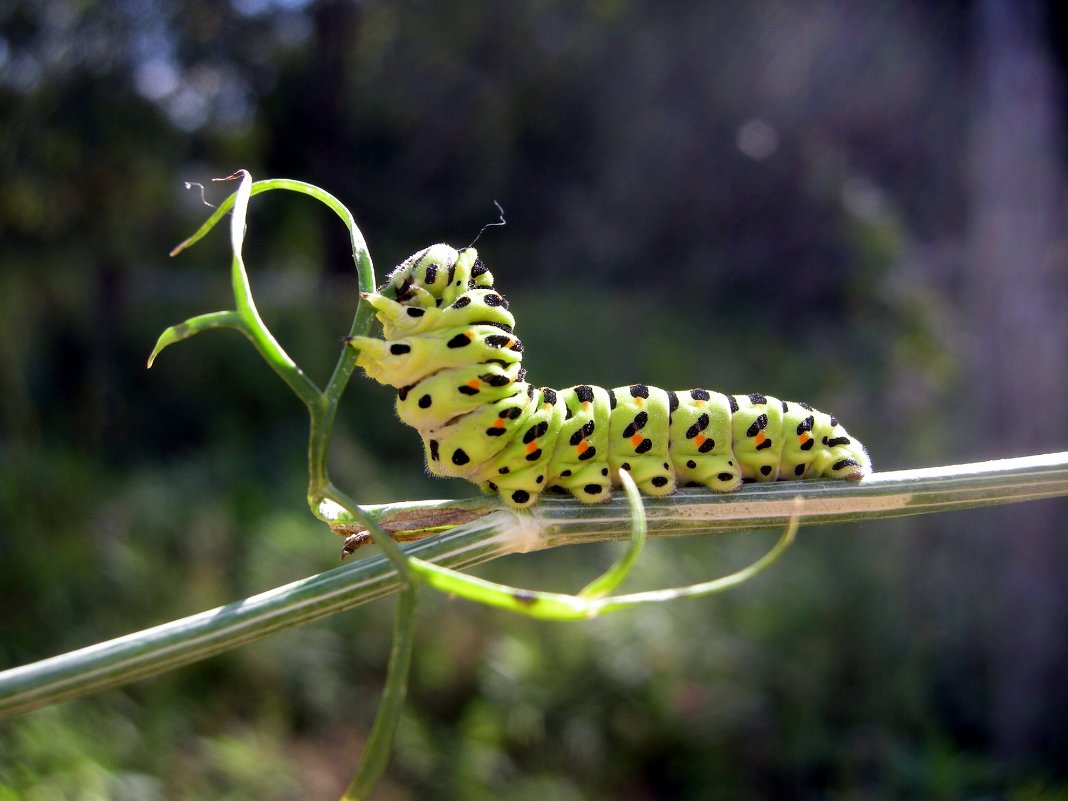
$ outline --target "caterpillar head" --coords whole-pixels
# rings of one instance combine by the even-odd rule
[[[398,301],[406,305],[428,308],[451,305],[458,297],[470,289],[493,287],[493,276],[481,261],[477,260],[477,252],[473,247],[458,251],[446,244],[436,244],[413,255],[400,264],[389,276],[389,285],[395,288]]]
[[[350,336],[344,340],[360,352],[356,363],[374,380],[400,388],[416,383],[437,371],[472,364],[496,363],[506,367],[521,360],[522,345],[512,334],[515,321],[508,308],[508,303],[492,286],[492,275],[477,258],[477,252],[470,247],[461,252],[440,243],[413,255],[395,269],[381,292],[361,293],[361,299],[371,305],[382,328],[382,339],[365,336]],[[488,385],[497,387],[498,376],[492,375]],[[476,383],[489,373],[481,367]],[[515,381],[514,376],[505,380],[509,384]],[[475,388],[468,385],[461,392]]]
[[[516,321],[508,311],[508,303],[493,287],[493,275],[477,257],[477,252],[472,247],[459,251],[443,244],[438,244],[417,253],[400,264],[388,277],[388,282],[380,292],[362,293],[361,298],[373,306],[387,340],[426,334],[443,329],[478,324],[490,324],[510,333]]]

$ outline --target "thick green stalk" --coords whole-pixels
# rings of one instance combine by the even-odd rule
[[[718,496],[702,490],[684,490],[665,499],[644,499],[650,538],[785,528],[791,519],[795,497],[802,497],[799,525],[864,521],[1068,496],[1068,452],[974,464],[877,474],[860,484],[828,481],[780,482],[748,486],[736,493]],[[397,592],[401,582],[385,557],[375,556],[197,615],[0,673],[0,718],[116,686],[177,667]],[[626,502],[619,498],[605,505],[588,506],[564,499],[545,498],[531,514],[520,515],[497,507],[493,501],[438,501],[363,508],[367,514],[385,524],[396,509],[408,520],[422,508],[425,520],[486,511],[484,516],[449,531],[402,547],[406,554],[458,570],[506,555],[583,542],[629,539],[630,516]]]
[[[302,625],[396,592],[402,583],[386,558],[376,556],[336,568],[221,607],[0,673],[0,717],[13,715],[145,678],[255,641],[276,632]],[[512,514],[500,511],[469,527],[406,546],[405,551],[460,570],[514,552],[502,531],[507,530]]]

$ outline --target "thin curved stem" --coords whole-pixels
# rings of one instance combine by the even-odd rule
[[[593,599],[607,596],[619,586],[634,566],[644,547],[647,537],[647,521],[643,501],[636,485],[628,471],[620,471],[619,476],[626,496],[631,517],[630,522],[631,536],[626,550],[617,561],[603,574],[591,582],[578,593],[579,597]]]
[[[585,620],[640,605],[710,595],[736,587],[767,569],[780,557],[794,540],[798,526],[798,518],[794,517],[789,522],[785,531],[770,551],[754,563],[727,576],[693,585],[612,597],[593,597],[518,589],[462,574],[428,562],[412,559],[412,572],[424,583],[439,590],[481,604],[544,620],[565,621]]]
[[[594,610],[597,615],[619,611],[650,603],[657,603],[685,598],[702,597],[734,588],[753,578],[774,564],[785,551],[795,540],[800,518],[796,514],[790,520],[786,528],[774,546],[762,557],[748,566],[725,577],[685,586],[599,599],[594,603]]]
[[[341,397],[355,369],[357,353],[350,347],[342,347],[333,371],[324,389],[320,390],[291,359],[264,323],[256,308],[241,254],[248,204],[251,197],[262,192],[280,189],[305,194],[321,202],[337,214],[348,230],[360,293],[374,291],[376,284],[373,262],[364,237],[350,211],[333,194],[305,182],[288,179],[275,179],[253,182],[248,172],[241,170],[223,180],[240,179],[239,189],[227,197],[197,231],[171,251],[172,257],[199,241],[231,210],[232,284],[237,309],[194,318],[164,332],[149,358],[149,366],[164,347],[208,328],[229,325],[242,331],[261,354],[305,404],[309,412],[309,433],[308,454],[309,474],[307,498],[312,513],[320,519],[326,519],[320,507],[326,489],[331,486],[327,465],[330,437]],[[359,302],[348,336],[364,335],[369,331],[374,318],[374,310],[367,304]]]
[[[375,285],[369,252],[364,238],[349,210],[332,194],[314,185],[301,181],[290,179],[270,179],[254,182],[250,187],[250,196],[277,189],[283,189],[308,195],[318,200],[335,212],[348,227],[353,248],[353,253],[361,279],[361,291],[370,291]],[[227,197],[197,231],[170,251],[170,256],[175,256],[193,245],[206,235],[234,205],[236,197],[235,193]],[[229,179],[216,179],[224,181]]]
[[[288,354],[264,323],[255,304],[242,254],[248,203],[251,196],[251,175],[244,169],[223,180],[239,179],[239,186],[235,193],[230,230],[232,252],[231,281],[237,312],[245,323],[247,335],[258,352],[310,410],[318,405],[321,395],[321,391]]]
[[[371,798],[373,791],[385,770],[391,755],[396,731],[400,720],[407,691],[413,649],[417,602],[417,585],[408,583],[400,593],[396,610],[392,642],[385,683],[370,735],[361,755],[359,766],[340,801],[366,801]]]
[[[199,315],[174,326],[169,327],[162,333],[147,360],[147,368],[151,368],[156,358],[164,348],[207,330],[226,327],[237,329],[244,334],[248,334],[243,318],[235,310],[228,310]]]
[[[401,548],[378,524],[376,520],[344,493],[329,482],[316,496],[316,506],[320,506],[324,500],[336,504],[370,529],[375,541],[398,574],[405,583],[411,583],[413,578],[411,567],[411,558],[404,553]]]

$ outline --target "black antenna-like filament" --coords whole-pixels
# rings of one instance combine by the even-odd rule
[[[487,228],[507,225],[503,209],[499,203],[494,199],[494,203],[499,213],[499,221],[486,224],[479,232],[471,243],[465,249],[472,248]]]

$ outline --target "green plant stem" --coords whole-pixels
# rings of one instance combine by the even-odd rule
[[[646,543],[648,527],[643,500],[635,483],[628,471],[620,471],[619,475],[625,494],[630,514],[630,524],[631,536],[626,550],[608,570],[585,586],[576,596],[582,599],[597,599],[608,595],[620,585],[636,563]]]
[[[16,714],[151,676],[259,640],[270,634],[311,622],[396,592],[402,583],[388,561],[382,556],[370,557],[211,610],[0,673],[0,717]],[[514,552],[503,533],[514,515],[502,512],[490,515],[475,525],[407,546],[404,551],[460,570]]]
[[[362,753],[358,768],[341,801],[365,801],[370,798],[389,761],[406,694],[413,648],[418,586],[415,581],[411,565],[415,560],[410,560],[370,515],[332,485],[328,485],[323,491],[321,500],[329,500],[366,525],[372,533],[375,542],[381,544],[386,557],[401,580],[386,680],[369,738]]]
[[[282,189],[307,195],[318,200],[335,212],[348,227],[353,247],[353,251],[361,277],[366,273],[371,279],[370,288],[374,287],[373,272],[363,269],[364,262],[370,268],[370,259],[365,241],[350,212],[336,197],[321,188],[305,182],[291,179],[270,179],[251,183],[249,196],[254,196],[263,192]],[[172,258],[202,239],[234,205],[237,198],[235,193],[227,197],[193,235],[182,242],[170,251]],[[225,181],[231,178],[223,178],[216,181]]]
[[[362,753],[359,765],[342,801],[364,801],[370,798],[389,761],[406,694],[414,641],[414,633],[418,586],[415,581],[411,565],[415,560],[410,560],[396,543],[387,535],[373,518],[343,493],[331,485],[327,485],[316,497],[320,501],[329,500],[367,526],[401,581],[386,680],[368,741]]]
[[[406,582],[411,583],[412,575],[410,560],[396,542],[382,531],[374,518],[345,494],[329,483],[324,487],[318,488],[314,497],[317,507],[321,507],[323,501],[329,501],[339,506],[360,522],[369,527],[374,537],[374,541],[381,549],[399,576]]]
[[[634,564],[645,542],[647,528],[643,501],[629,472],[621,472],[620,479],[626,494],[631,517],[631,539],[626,553],[607,571],[576,595],[525,590],[465,576],[462,589],[457,587],[457,574],[430,563],[412,558],[412,571],[425,583],[444,592],[457,592],[468,600],[532,617],[557,621],[574,621],[591,619],[610,612],[620,611],[644,604],[711,595],[738,586],[771,566],[795,539],[802,503],[796,497],[793,513],[785,531],[771,551],[749,566],[725,577],[692,585],[612,597],[606,597],[626,576]]]
[[[255,305],[242,255],[248,203],[252,196],[271,190],[287,190],[307,195],[321,202],[336,213],[348,229],[360,293],[375,291],[376,281],[373,264],[365,239],[350,212],[335,196],[311,184],[289,179],[275,179],[253,182],[248,172],[240,170],[222,181],[240,179],[238,190],[228,196],[197,231],[170,252],[173,257],[200,240],[232,209],[230,232],[232,253],[231,282],[237,310],[203,315],[167,329],[160,338],[149,359],[149,367],[164,347],[213,327],[227,326],[236,328],[246,335],[260,354],[304,403],[309,412],[308,479],[308,502],[313,514],[322,520],[321,503],[329,497],[331,486],[327,466],[330,437],[341,397],[355,369],[357,352],[351,347],[343,346],[328,383],[322,391],[300,369],[265,325]],[[374,319],[374,309],[360,302],[348,336],[367,334]]]
[[[321,393],[315,384],[288,354],[262,321],[253,298],[242,253],[248,202],[251,196],[252,179],[247,171],[241,170],[224,180],[239,179],[239,186],[235,193],[230,228],[232,253],[231,280],[237,312],[244,324],[243,330],[259,354],[305,404],[310,409],[316,405]]]
[[[405,694],[411,657],[417,591],[409,561],[396,543],[351,499],[332,484],[328,470],[329,443],[338,404],[355,367],[356,353],[352,348],[343,346],[327,387],[322,392],[295,363],[267,327],[256,308],[242,254],[248,205],[254,187],[249,172],[241,170],[226,180],[240,179],[238,190],[228,200],[232,210],[230,230],[232,256],[231,279],[236,311],[203,315],[164,332],[150,356],[148,366],[163,347],[211,327],[230,324],[243,332],[261,355],[305,405],[309,413],[308,474],[308,502],[313,514],[321,517],[323,504],[328,502],[370,530],[402,583],[395,625],[388,677],[370,739],[346,798],[360,799],[369,798],[388,761]],[[348,210],[331,196],[315,187],[297,182],[274,181],[262,188],[287,188],[315,195],[342,217],[349,229],[361,292],[373,291],[376,283],[367,245]],[[359,303],[349,336],[368,332],[374,311]],[[221,209],[190,241],[195,241],[221,218]]]
[[[581,621],[641,605],[710,595],[736,587],[767,569],[783,554],[795,538],[799,520],[790,520],[783,534],[769,552],[752,564],[727,576],[691,585],[617,596],[602,597],[522,590],[472,577],[467,577],[462,592],[465,599],[489,606],[540,619],[558,621]],[[457,585],[454,574],[434,564],[413,560],[413,572],[426,584],[443,592],[457,594]]]
[[[370,735],[361,755],[359,766],[341,801],[367,801],[371,796],[389,761],[392,752],[395,733],[401,717],[405,700],[414,642],[415,618],[417,603],[417,585],[409,582],[401,591],[398,600],[386,680]]]
[[[386,558],[376,555],[210,611],[0,673],[0,718],[113,687],[186,664],[397,592],[402,583]],[[795,496],[803,498],[798,524],[863,521],[1068,496],[1068,452],[981,463],[878,474],[859,484],[827,481],[780,482],[747,486],[737,493],[719,496],[700,490],[685,490],[665,499],[644,499],[650,538],[785,528],[792,515]],[[629,538],[629,509],[621,499],[593,507],[564,499],[544,499],[529,516],[498,508],[490,501],[429,502],[401,504],[407,511],[420,506],[446,514],[450,508],[495,510],[478,519],[442,534],[403,546],[404,553],[457,571],[509,554],[578,543]],[[372,520],[387,517],[395,506],[363,507]]]
[[[747,485],[737,493],[713,494],[699,488],[685,488],[665,498],[645,498],[650,538],[784,528],[789,520],[795,497],[801,497],[800,526],[834,523],[852,523],[1068,496],[1068,451],[974,463],[876,473],[859,483],[828,480],[786,481]],[[623,502],[581,508],[579,503],[562,497],[544,497],[533,512],[541,521],[546,548],[578,542],[619,539],[629,517]]]

